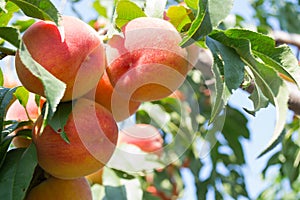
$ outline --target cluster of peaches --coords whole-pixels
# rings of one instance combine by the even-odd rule
[[[122,142],[137,145],[144,151],[152,152],[161,151],[163,141],[158,130],[150,125],[137,124],[130,129],[134,136],[118,129],[117,123],[126,119],[136,112],[142,102],[162,99],[172,94],[183,82],[190,68],[187,50],[178,45],[182,39],[177,30],[166,20],[148,17],[137,18],[129,22],[123,27],[121,35],[115,35],[104,44],[95,30],[77,18],[64,16],[62,19],[61,30],[51,21],[38,21],[27,29],[22,39],[33,59],[54,76],[66,84],[66,89],[61,103],[72,102],[72,110],[64,127],[69,143],[62,139],[61,135],[49,125],[43,128],[43,116],[35,103],[33,93],[45,97],[44,88],[41,80],[34,76],[22,62],[19,54],[17,52],[15,59],[16,72],[21,83],[31,93],[27,107],[27,114],[17,110],[24,109],[16,102],[9,108],[6,118],[16,120],[26,120],[28,116],[35,122],[32,127],[25,127],[32,129],[32,140],[36,147],[39,166],[50,176],[47,180],[33,188],[27,195],[27,199],[44,199],[48,196],[52,196],[57,191],[68,191],[55,194],[57,199],[92,199],[90,187],[85,177],[90,177],[91,183],[101,176],[101,170],[111,157],[118,143]],[[31,141],[15,137],[14,142],[15,146],[23,147],[29,145]],[[142,135],[150,130],[154,133],[146,140],[138,140],[138,134]]]

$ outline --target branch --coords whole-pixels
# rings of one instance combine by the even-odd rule
[[[272,31],[271,35],[273,36],[274,40],[278,43],[284,43],[296,46],[296,47],[300,48],[300,36],[299,34],[289,33],[282,31],[278,31],[278,30],[276,31]]]

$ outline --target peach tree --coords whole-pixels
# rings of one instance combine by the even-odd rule
[[[190,181],[195,187],[195,199],[205,199],[212,193],[215,199],[232,198],[253,198],[247,188],[243,166],[247,165],[242,140],[250,140],[247,115],[252,115],[272,104],[276,110],[276,122],[272,138],[259,155],[258,159],[268,153],[273,152],[275,147],[282,146],[269,159],[263,172],[264,178],[271,167],[276,164],[280,169],[273,184],[256,198],[265,199],[268,194],[273,198],[299,198],[299,171],[300,159],[298,138],[300,105],[299,94],[299,69],[297,56],[293,51],[294,47],[300,47],[298,32],[299,4],[280,0],[270,1],[253,1],[257,26],[255,31],[244,28],[246,20],[235,14],[233,22],[231,12],[234,0],[173,1],[169,0],[126,0],[106,1],[98,0],[88,1],[82,0],[62,1],[60,11],[56,1],[44,0],[0,0],[0,129],[0,200],[41,198],[84,199],[178,199],[185,195],[187,184],[183,170],[191,175]],[[253,104],[253,109],[245,108],[243,112],[227,104],[230,98],[237,90],[247,92]],[[274,31],[270,19],[275,17],[283,31]],[[281,194],[287,179],[292,192]],[[286,120],[289,110],[293,111],[293,120]],[[268,10],[268,4],[273,5],[274,10]],[[17,140],[27,142],[19,146]],[[9,65],[11,59],[14,65]]]

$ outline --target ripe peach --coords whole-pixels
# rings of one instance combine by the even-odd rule
[[[136,124],[134,125],[123,129],[119,132],[119,136],[118,143],[119,145],[123,143],[135,145],[145,152],[152,153],[154,153],[158,155],[161,155],[163,146],[163,140],[161,135],[157,128],[151,125],[147,124]]]
[[[101,105],[85,98],[81,98],[75,101],[70,115],[64,128],[64,130],[70,142],[69,144],[62,139],[60,135],[55,132],[48,124],[40,135],[40,130],[42,123],[42,117],[39,117],[33,129],[33,141],[36,146],[39,165],[47,172],[53,176],[63,179],[71,179],[76,178],[90,174],[102,168],[108,161],[114,151],[118,136],[118,127],[111,113]]]
[[[26,200],[51,200],[55,199],[60,200],[92,200],[92,194],[89,183],[86,179],[82,177],[77,179],[69,180],[63,180],[52,177],[50,177],[35,187],[30,191],[29,192],[26,198]]]
[[[26,121],[29,120],[25,110],[18,100],[16,100],[8,109],[6,116],[6,120]],[[30,92],[28,101],[26,107],[28,114],[31,120],[35,121],[38,118],[39,114],[39,108],[36,104],[35,100],[35,96],[32,92],[31,94]],[[31,138],[26,138],[22,136],[16,136],[12,141],[15,147],[20,148],[24,148],[29,146],[31,142]],[[28,129],[32,129],[32,125],[27,125],[29,126],[24,126],[19,128],[15,131],[13,132],[14,136],[18,131]]]
[[[96,85],[105,68],[105,51],[97,32],[86,24],[75,17],[63,16],[62,25],[64,32],[64,38],[61,34],[58,28],[53,22],[47,21],[40,21],[30,26],[23,36],[23,40],[28,50],[33,58],[54,76],[65,83],[67,87],[64,95],[61,101],[66,101],[80,97]],[[44,88],[41,81],[30,72],[24,65],[20,59],[19,54],[17,52],[15,59],[16,70],[21,83],[31,92],[44,96]]]
[[[98,83],[96,87],[89,92],[85,97],[94,100],[98,103],[102,105],[110,111],[113,115],[115,120],[118,121],[122,121],[129,117],[134,113],[136,112],[141,103],[139,102],[135,102],[128,99],[126,100],[115,91],[106,73],[104,73],[104,74]]]
[[[109,40],[107,50],[107,59],[108,65],[107,72],[112,84],[119,93],[126,98],[130,98],[135,101],[149,101],[161,99],[169,95],[174,91],[182,84],[189,69],[187,57],[187,51],[178,45],[182,38],[173,25],[167,21],[161,19],[148,17],[143,17],[132,20],[123,27],[123,32],[124,36],[115,35]]]
[[[89,182],[91,184],[98,184],[102,185],[103,179],[102,181],[103,172],[103,168],[99,170],[98,171],[86,176],[86,178]]]

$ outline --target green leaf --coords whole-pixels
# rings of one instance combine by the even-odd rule
[[[20,42],[20,34],[18,30],[18,29],[11,27],[0,27],[0,38],[1,38],[7,41],[16,47],[19,48]]]
[[[198,0],[184,0],[184,1],[188,7],[189,7],[195,10],[198,8]]]
[[[93,7],[97,12],[99,15],[104,17],[107,18],[107,12],[106,8],[102,5],[101,4],[100,0],[95,0],[93,3]]]
[[[121,29],[122,27],[130,21],[136,18],[140,17],[144,17],[146,16],[145,14],[140,7],[139,7],[134,3],[128,0],[119,0],[116,6],[116,14],[115,23],[117,26],[117,27]]]
[[[9,1],[8,1],[5,6],[6,12],[2,11],[0,11],[0,27],[2,27],[7,26],[7,25],[13,16],[15,12],[17,12],[19,9],[15,4]]]
[[[113,169],[113,170],[117,176],[123,179],[129,179],[127,180],[133,179],[136,177],[134,176],[129,174],[123,171],[115,169]]]
[[[56,8],[52,3],[50,0],[9,0],[11,1],[17,5],[27,16],[40,19],[43,20],[49,20],[54,21],[58,26],[61,19],[61,15],[60,14]]]
[[[105,186],[105,195],[106,199],[114,199],[123,200],[127,200],[126,191],[125,186],[123,185],[121,186]]]
[[[35,19],[21,20],[19,19],[12,23],[13,26],[17,28],[20,32],[24,32],[28,28],[36,21]]]
[[[229,89],[226,85],[221,76],[222,72],[221,73],[220,69],[224,69],[224,64],[221,59],[218,55],[215,50],[217,50],[213,43],[208,39],[207,44],[212,51],[213,55],[214,62],[213,63],[212,70],[216,80],[215,85],[215,94],[213,91],[212,96],[215,96],[212,110],[211,114],[210,123],[213,123],[220,114],[224,109],[227,104],[228,101],[231,94],[230,90]]]
[[[49,103],[50,109],[50,115],[49,117],[50,119],[55,112],[57,107],[64,94],[67,85],[55,77],[44,68],[32,58],[26,47],[24,43],[21,43],[21,47],[19,51],[20,58],[23,63],[30,71],[33,75],[40,79],[43,84],[46,98],[48,103]]]
[[[216,0],[207,0],[201,1],[199,0],[198,10],[196,18],[191,25],[190,29],[189,29],[187,37],[185,37],[181,43],[181,47],[186,47],[190,45],[196,41],[200,40],[207,35],[213,30],[213,28],[217,27],[222,20],[228,16],[226,15],[230,14],[230,12],[233,6],[233,0],[222,0],[224,1]]]
[[[146,15],[149,17],[163,18],[165,9],[167,2],[167,0],[146,0],[146,4],[145,11]]]
[[[3,130],[3,127],[4,117],[6,114],[7,109],[10,104],[15,100],[14,92],[15,92],[17,88],[11,88],[13,89],[0,87],[0,130]],[[2,140],[2,136],[0,140],[1,142]]]
[[[23,87],[18,87],[15,93],[14,94],[19,101],[21,105],[22,105],[25,109],[29,98],[29,91],[27,90],[22,86]]]
[[[288,110],[288,104],[287,104],[289,96],[287,87],[274,69],[269,66],[270,65],[265,64],[259,56],[259,54],[255,54],[254,50],[266,48],[267,49],[272,47],[266,45],[268,44],[263,42],[259,43],[258,41],[264,39],[264,36],[260,37],[261,34],[259,34],[249,31],[245,31],[237,29],[233,29],[226,31],[215,31],[209,36],[229,47],[234,48],[241,58],[248,66],[252,72],[255,83],[261,90],[264,96],[275,106],[276,110],[276,118],[277,120],[273,136],[267,148],[260,156],[266,153],[274,147],[282,139],[284,124],[285,126],[286,117]],[[245,32],[247,32],[247,38],[245,38]],[[267,50],[265,56],[269,56]],[[254,45],[251,45],[253,41]],[[252,36],[255,35],[256,37]]]
[[[72,102],[63,102],[59,104],[56,111],[53,116],[49,121],[48,119],[48,124],[58,133],[61,135],[62,139],[64,139],[65,142],[70,143],[69,139],[68,139],[67,135],[64,130],[64,126],[66,125],[67,121],[72,110]]]
[[[0,199],[11,200],[23,200],[26,194],[27,188],[29,187],[36,165],[37,167],[37,162],[36,151],[35,147],[32,143],[28,148],[22,148],[14,149],[8,152],[5,160],[0,170]]]
[[[192,22],[189,16],[189,15],[191,11],[187,9],[183,6],[170,6],[168,9],[166,14],[170,21],[176,28],[179,32],[183,31],[184,27]]]
[[[8,150],[13,138],[12,136],[7,136],[9,137],[5,137],[2,141],[1,139],[0,148],[0,170],[1,172],[1,168],[3,164],[7,154],[7,150]],[[1,179],[0,181],[1,183]]]
[[[269,103],[268,99],[264,96],[260,88],[256,86],[254,86],[254,89],[252,93],[249,97],[250,100],[252,100],[254,107],[254,109],[252,110],[245,109],[245,111],[252,115],[253,115],[262,108],[266,108],[267,107]]]
[[[4,78],[3,73],[0,67],[0,86],[2,87],[4,83]]]

